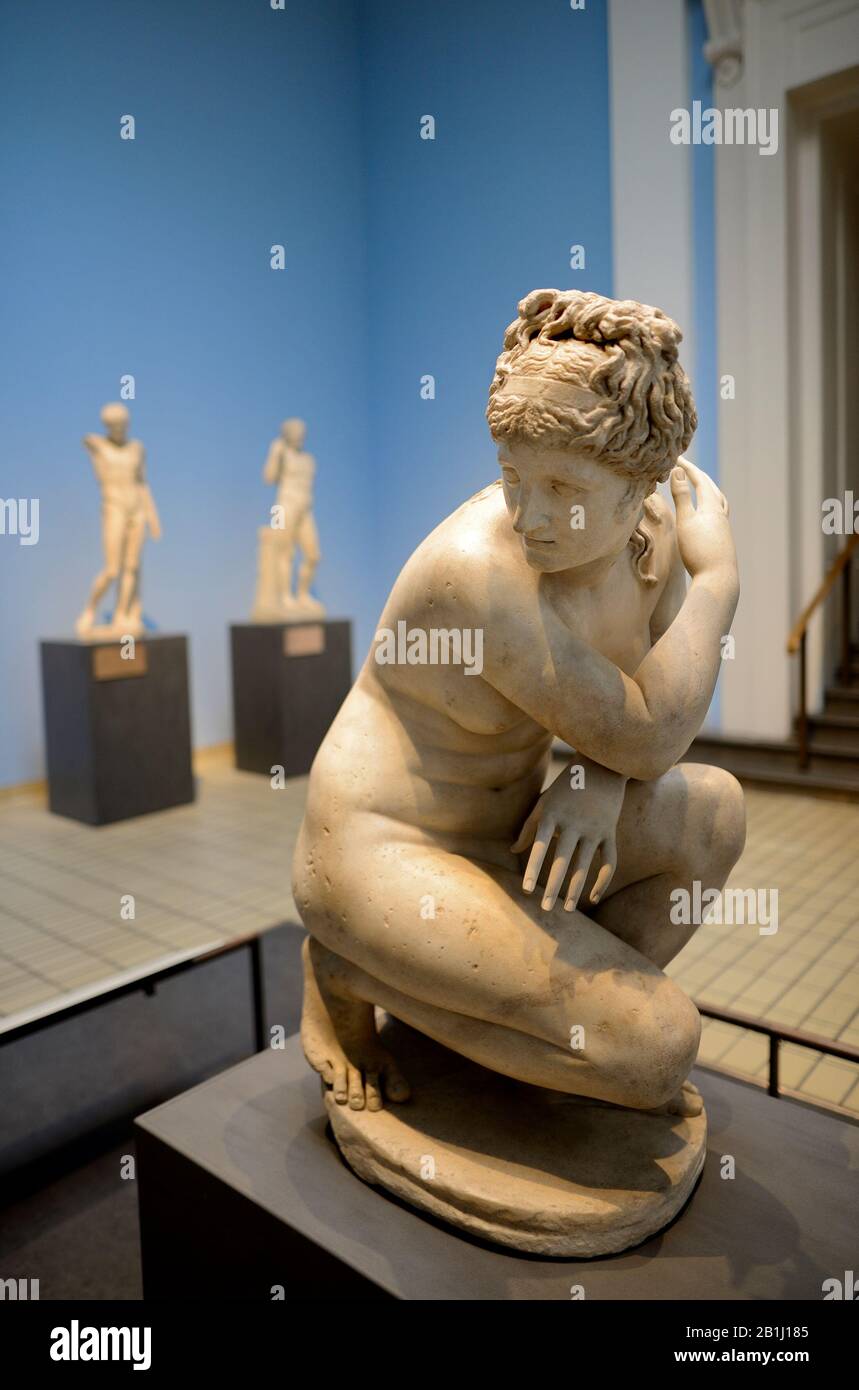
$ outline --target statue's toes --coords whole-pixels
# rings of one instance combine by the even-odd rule
[[[383,1107],[383,1100],[380,1082],[380,1075],[379,1071],[368,1070],[365,1079],[365,1098],[367,1111],[380,1111]]]
[[[361,1069],[350,1065],[348,1069],[348,1098],[349,1108],[353,1110],[363,1110],[365,1106],[365,1095]]]

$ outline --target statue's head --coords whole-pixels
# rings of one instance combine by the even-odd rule
[[[114,443],[119,444],[125,443],[127,438],[129,422],[129,411],[122,403],[109,403],[103,407],[100,413],[100,417],[105,427],[108,438]]]
[[[622,552],[641,521],[646,500],[688,446],[698,422],[689,382],[677,356],[682,334],[675,322],[657,309],[631,300],[617,301],[593,293],[537,289],[520,302],[518,317],[507,329],[490,390],[486,416],[499,453],[506,503],[529,564],[545,571],[561,571]]]
[[[281,430],[284,441],[291,447],[298,449],[303,448],[306,435],[306,427],[305,422],[297,418],[289,418],[282,423]]]

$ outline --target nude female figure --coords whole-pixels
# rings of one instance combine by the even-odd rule
[[[293,869],[294,896],[307,929],[302,1042],[308,1059],[344,1106],[374,1109],[409,1097],[408,1081],[375,1035],[374,1004],[479,1065],[538,1086],[640,1109],[697,1114],[701,1096],[686,1079],[697,1054],[701,1022],[695,1006],[663,970],[695,929],[671,923],[669,893],[696,880],[720,889],[743,848],[745,829],[742,790],[730,775],[713,767],[679,763],[706,715],[720,667],[720,638],[729,631],[740,590],[725,498],[703,472],[681,458],[697,425],[689,384],[677,357],[679,328],[656,308],[582,293],[538,289],[525,298],[506,333],[486,416],[498,448],[501,478],[463,504],[420,544],[392,588],[379,628],[483,630],[482,673],[448,665],[379,664],[372,650],[314,762]],[[585,779],[566,770],[541,794],[554,736],[571,745]],[[670,475],[673,508],[654,489]],[[584,1026],[585,1047],[569,1045],[574,1026]]]
[[[104,566],[93,583],[88,603],[76,623],[76,631],[82,639],[96,634],[95,622],[98,606],[112,584],[117,584],[117,597],[110,633],[138,636],[142,631],[142,611],[139,580],[140,558],[147,529],[156,541],[161,535],[159,517],[145,477],[145,451],[140,441],[127,439],[129,412],[123,404],[107,404],[100,413],[107,435],[88,434],[82,442],[90,455],[96,477],[101,489]]]

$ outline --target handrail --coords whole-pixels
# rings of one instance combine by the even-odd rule
[[[854,551],[859,545],[859,531],[850,538],[842,551],[837,555],[819,588],[812,599],[802,612],[787,639],[787,650],[790,655],[796,654],[809,622],[816,609],[826,598],[834,585],[837,578],[849,561]]]
[[[723,1007],[717,1007],[695,1000],[696,1006],[702,1016],[733,1025],[769,1037],[769,1068],[768,1093],[777,1097],[780,1093],[779,1070],[778,1066],[780,1042],[786,1042],[854,1063],[859,1064],[859,1048],[850,1044],[752,1017],[742,1012]]]
[[[800,769],[807,769],[810,760],[807,702],[807,630],[810,620],[817,608],[828,596],[840,574],[842,581],[841,625],[841,677],[845,685],[850,683],[852,645],[851,640],[851,563],[853,554],[859,545],[859,532],[855,532],[835,558],[815,595],[799,616],[787,639],[787,651],[791,656],[799,652],[799,710],[796,721]]]

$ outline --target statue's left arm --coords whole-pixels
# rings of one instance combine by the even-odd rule
[[[266,484],[273,485],[279,483],[281,468],[281,458],[280,439],[275,439],[270,446],[263,472],[263,480]]]
[[[140,457],[138,475],[138,480],[140,484],[143,496],[143,503],[147,524],[151,537],[155,540],[160,539],[161,533],[160,520],[151,491],[146,481],[145,466],[145,449],[140,445]]]

